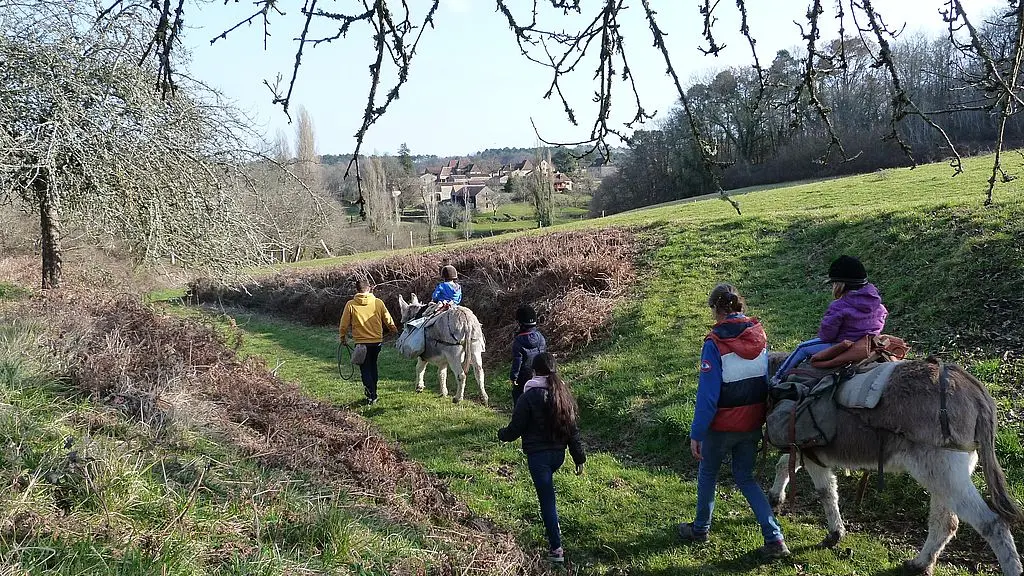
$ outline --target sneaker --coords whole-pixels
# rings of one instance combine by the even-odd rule
[[[677,531],[681,539],[686,542],[703,543],[708,541],[709,537],[707,532],[696,531],[692,523],[682,523],[677,526]]]
[[[367,401],[367,405],[372,405],[376,404],[378,399],[376,398],[368,398]]]
[[[562,548],[558,548],[558,549],[550,551],[548,555],[548,560],[555,564],[563,564],[565,560],[564,557],[564,551]]]
[[[766,544],[757,550],[757,554],[764,560],[774,560],[790,556],[791,553],[783,540],[778,541]]]

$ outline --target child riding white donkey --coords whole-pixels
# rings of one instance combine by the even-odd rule
[[[443,303],[421,303],[413,293],[409,301],[400,296],[401,324],[406,325],[415,320],[433,314],[422,326],[423,345],[422,352],[416,355],[416,391],[421,392],[425,389],[424,376],[428,364],[439,366],[438,376],[441,395],[447,398],[447,369],[451,368],[457,379],[457,392],[452,402],[458,403],[462,400],[469,371],[471,367],[479,387],[483,403],[487,404],[489,400],[485,388],[482,354],[485,350],[485,342],[481,324],[475,315],[468,307]],[[445,266],[442,272],[443,285],[453,293],[458,289],[458,299],[461,300],[461,288],[454,282],[457,277],[454,267]],[[424,309],[431,305],[434,311]],[[442,290],[440,285],[435,294]]]

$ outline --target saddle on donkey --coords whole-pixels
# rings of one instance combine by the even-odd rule
[[[424,353],[426,345],[426,328],[438,320],[442,313],[457,306],[450,302],[446,301],[441,303],[432,302],[422,308],[414,319],[406,322],[396,344],[399,353],[410,359],[418,357]]]
[[[768,391],[773,404],[767,418],[767,435],[769,442],[778,448],[793,451],[825,446],[831,443],[836,434],[836,414],[840,408],[863,409],[874,408],[878,403],[894,369],[906,355],[909,349],[904,340],[892,336],[864,336],[856,342],[844,341],[814,355],[785,374],[783,380]]]

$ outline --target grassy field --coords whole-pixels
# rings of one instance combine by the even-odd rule
[[[593,456],[585,477],[558,474],[559,506],[569,557],[588,574],[888,574],[922,542],[927,511],[926,494],[907,477],[892,478],[883,494],[870,491],[862,509],[843,507],[853,533],[838,551],[815,550],[824,533],[820,512],[805,479],[799,491],[805,503],[782,520],[794,556],[791,561],[761,566],[748,553],[759,544],[758,531],[742,497],[725,482],[721,488],[712,543],[701,547],[681,546],[674,537],[673,524],[692,516],[696,470],[686,450],[700,345],[711,321],[704,300],[716,281],[732,281],[747,296],[751,312],[764,320],[773,348],[786,349],[813,334],[830,297],[822,282],[829,261],[843,252],[861,256],[891,313],[887,331],[910,339],[919,355],[935,351],[965,364],[996,393],[1003,417],[998,446],[1000,458],[1019,497],[1024,478],[1021,414],[1024,336],[1016,318],[1024,307],[1024,208],[1016,182],[999,187],[993,207],[982,206],[986,158],[967,160],[968,173],[951,180],[948,166],[932,165],[750,193],[741,197],[742,216],[718,199],[658,208],[570,226],[591,228],[608,224],[636,226],[658,247],[642,259],[637,293],[617,311],[613,337],[572,360],[564,369],[582,404],[582,426]],[[455,406],[432,395],[412,392],[412,365],[387,348],[382,356],[382,402],[372,407],[357,406],[361,386],[338,379],[333,361],[336,333],[258,316],[237,317],[247,333],[243,352],[260,356],[313,394],[354,408],[434,473],[446,478],[475,511],[522,535],[525,545],[542,547],[543,534],[523,457],[515,446],[498,444],[494,433],[506,420],[508,389],[502,367],[489,372],[489,392],[499,405],[497,411],[472,403]],[[971,574],[980,559],[982,571],[993,571],[992,555],[970,528],[963,527],[937,570],[941,574]],[[842,478],[841,494],[849,503],[854,479]]]
[[[515,202],[501,205],[495,208],[472,213],[472,239],[486,238],[509,233],[536,229],[535,210],[531,204],[524,202]],[[589,217],[588,204],[591,196],[585,195],[575,198],[563,194],[556,194],[552,224],[557,225],[584,220]],[[426,228],[422,209],[412,209],[404,220],[405,226],[412,226],[417,239],[424,236]],[[464,241],[464,232],[461,225],[456,229],[446,226],[439,226],[437,243],[450,243]]]

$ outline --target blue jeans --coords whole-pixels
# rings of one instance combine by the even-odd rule
[[[528,466],[538,498],[549,544],[549,549],[553,551],[561,547],[561,540],[553,479],[553,475],[565,461],[565,449],[560,450],[548,450],[531,453],[527,455]]]
[[[710,431],[702,442],[701,451],[702,457],[698,472],[697,501],[697,511],[693,527],[696,532],[705,533],[710,529],[715,500],[715,490],[720,467],[726,455],[731,455],[734,481],[748,502],[760,526],[766,544],[783,540],[783,535],[779,524],[763,491],[752,476],[761,430],[751,432],[722,432]]]
[[[791,369],[796,367],[800,362],[813,355],[832,346],[832,343],[824,342],[820,338],[816,338],[803,342],[789,355],[774,375],[776,380],[781,381],[785,378],[785,374]]]

